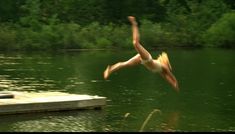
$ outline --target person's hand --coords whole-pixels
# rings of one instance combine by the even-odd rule
[[[134,16],[128,16],[129,21],[133,24],[137,24]]]
[[[128,16],[128,18],[131,22],[135,21],[135,17],[133,16]]]

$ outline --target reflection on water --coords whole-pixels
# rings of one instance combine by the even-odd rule
[[[50,53],[8,53],[0,54],[0,91],[28,91],[32,92],[51,91],[59,91],[80,94],[98,95],[107,97],[107,106],[100,110],[90,110],[42,113],[14,115],[7,115],[1,116],[0,131],[27,131],[31,132],[40,131],[81,132],[88,131],[97,131],[104,132],[111,131],[120,132],[125,131],[134,132],[139,131],[147,116],[153,109],[157,109],[161,110],[162,114],[154,114],[144,128],[144,131],[154,132],[169,131],[235,131],[235,126],[234,122],[235,118],[235,100],[234,96],[235,88],[234,84],[235,68],[235,54],[234,50],[202,49],[204,50],[169,50],[168,54],[173,68],[173,72],[178,80],[181,92],[177,93],[158,75],[151,73],[141,66],[129,69],[124,69],[114,73],[109,80],[103,80],[103,72],[107,65],[126,60],[136,54],[134,51],[121,52],[94,51],[90,52]],[[158,52],[151,52],[154,54],[158,55]],[[127,117],[123,116],[128,113]]]
[[[170,114],[168,115],[166,121],[162,123],[161,124],[160,126],[163,131],[168,132],[174,132],[176,130],[178,123],[180,115],[179,112],[175,111],[177,112],[168,113]]]
[[[49,88],[54,86],[55,84],[53,80],[43,80],[43,84],[42,81],[35,80],[35,78],[16,78],[12,79],[5,76],[0,76],[0,87],[2,90],[11,91],[36,91],[38,87],[39,88]]]
[[[105,113],[101,111],[93,111],[83,110],[79,112],[74,111],[70,111],[59,113],[60,112],[43,113],[39,113],[32,115],[33,114],[28,114],[21,116],[11,115],[7,117],[8,116],[3,116],[2,118],[6,120],[7,119],[11,124],[5,131],[32,132],[51,132],[49,131],[58,132],[76,132],[97,131],[108,131],[109,127],[105,125],[107,124],[103,124],[101,123],[105,121],[104,120]],[[18,122],[13,121],[16,119]],[[1,125],[5,125],[2,123],[0,123]],[[101,125],[97,125],[97,123],[99,124]]]

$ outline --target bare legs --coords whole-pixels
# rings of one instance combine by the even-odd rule
[[[127,67],[129,67],[137,65],[141,63],[141,59],[144,60],[148,60],[151,56],[147,50],[139,43],[139,33],[137,23],[134,17],[130,16],[128,18],[130,22],[132,25],[133,39],[133,43],[134,47],[139,54],[136,55],[127,61],[123,62],[119,62],[113,65],[107,67],[105,71],[104,72],[104,79],[107,79],[110,75],[112,73],[120,69]]]
[[[131,16],[128,16],[128,18],[132,25],[133,37],[133,43],[134,47],[136,50],[140,55],[143,60],[148,60],[151,55],[150,54],[139,42],[140,37],[139,36],[139,32],[136,20],[135,21],[135,17]]]
[[[104,79],[107,79],[110,75],[112,73],[118,70],[123,68],[128,67],[134,66],[140,64],[142,58],[144,60],[150,59],[148,58],[152,55],[150,55],[147,50],[146,50],[140,45],[139,40],[139,33],[138,29],[137,24],[134,17],[130,16],[128,18],[130,21],[132,25],[133,39],[133,44],[136,50],[139,54],[136,55],[127,61],[123,62],[119,62],[111,66],[108,66],[104,72]]]
[[[140,56],[138,53],[137,55],[133,57],[127,61],[123,62],[119,62],[113,65],[107,67],[105,71],[104,72],[104,78],[107,79],[110,75],[112,73],[118,70],[126,67],[130,67],[140,64],[141,60],[140,62]]]
[[[136,18],[132,16],[128,16],[128,18],[131,24],[132,24],[132,29],[133,43],[135,50],[139,53],[127,61],[123,62],[119,62],[115,64],[110,66],[108,64],[108,66],[104,72],[104,79],[107,79],[110,75],[112,73],[120,69],[137,65],[141,63],[141,61],[148,61],[148,62],[144,64],[148,69],[155,69],[158,67],[156,63],[152,60],[149,61],[150,58],[152,58],[149,52],[140,44],[139,39],[140,39],[139,34],[138,25],[135,19]],[[179,91],[178,85],[177,81],[175,77],[171,72],[171,66],[169,62],[167,54],[163,52],[157,60],[160,61],[160,62],[162,66],[162,72],[160,72],[161,76],[173,86],[176,90],[177,91]]]

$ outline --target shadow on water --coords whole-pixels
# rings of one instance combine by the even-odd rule
[[[80,111],[60,112],[44,113],[1,116],[0,131],[99,131],[104,132],[111,131],[127,131],[132,132],[139,131],[149,114],[155,109],[159,109],[162,114],[154,113],[144,127],[143,131],[157,132],[162,131],[235,131],[235,127],[234,123],[235,117],[234,89],[235,63],[235,50],[217,49],[172,49],[165,50],[168,54],[175,75],[179,82],[180,92],[176,93],[167,82],[162,79],[159,75],[151,73],[141,66],[121,70],[112,74],[108,80],[103,80],[103,72],[107,65],[126,60],[136,54],[134,51],[125,51],[121,52],[111,51],[98,51],[76,52],[62,53],[64,52],[52,53],[4,53],[0,54],[0,91],[28,91],[32,92],[55,91],[59,91],[80,94],[98,95],[107,97],[107,105],[104,109],[97,111],[90,110]],[[151,51],[152,54],[157,56],[161,52],[157,51]]]

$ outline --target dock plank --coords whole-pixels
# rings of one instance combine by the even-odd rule
[[[30,92],[9,92],[14,95],[14,98],[10,98],[0,99],[0,115],[5,114],[27,113],[31,112],[35,112],[56,111],[65,110],[84,109],[90,109],[101,108],[106,105],[106,97],[95,96],[85,95],[72,94],[60,92],[44,92],[40,93]]]

